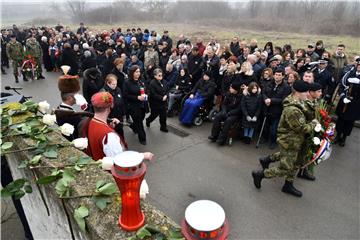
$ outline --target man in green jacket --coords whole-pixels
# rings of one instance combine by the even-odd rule
[[[308,83],[301,81],[295,81],[293,85],[293,93],[283,100],[283,109],[278,128],[277,136],[277,141],[280,147],[280,151],[268,157],[265,162],[265,166],[262,164],[265,170],[253,171],[252,174],[256,188],[261,188],[261,182],[263,178],[285,177],[285,183],[282,189],[283,192],[291,194],[298,197],[302,197],[302,193],[293,186],[293,182],[296,174],[300,167],[304,165],[302,154],[302,147],[305,141],[305,136],[313,131],[317,121],[306,122],[305,109],[303,101],[306,100],[309,88]],[[280,166],[268,168],[269,164],[275,161],[280,161]]]
[[[6,49],[7,56],[12,60],[13,73],[15,77],[15,82],[18,83],[19,69],[18,71],[19,66],[21,68],[23,57],[23,47],[21,43],[16,40],[16,36],[15,35],[11,35],[11,39],[9,43],[7,44]],[[28,81],[24,75],[24,81]]]
[[[41,62],[42,56],[42,49],[40,45],[37,41],[33,34],[29,39],[26,40],[26,50],[27,54],[30,54],[35,60],[37,65],[36,74],[35,78],[40,79],[44,79],[43,75],[42,74],[42,66]]]

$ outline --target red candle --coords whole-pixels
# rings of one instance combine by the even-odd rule
[[[143,155],[139,153],[131,151],[126,151],[116,156],[111,172],[114,178],[121,193],[122,202],[122,206],[121,213],[119,217],[119,226],[123,229],[127,231],[136,231],[144,225],[145,221],[145,216],[141,210],[140,203],[140,195],[139,193],[141,184],[146,172],[146,166],[143,162]]]

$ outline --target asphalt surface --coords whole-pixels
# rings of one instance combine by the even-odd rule
[[[143,146],[138,143],[137,136],[126,128],[125,134],[131,150],[144,151],[152,151],[157,157],[152,163],[148,163],[147,181],[150,187],[150,195],[146,199],[179,223],[183,219],[185,210],[191,202],[202,199],[208,199],[218,202],[224,209],[232,230],[229,239],[359,239],[359,208],[359,167],[360,129],[355,128],[352,134],[348,139],[345,147],[334,146],[332,157],[327,161],[316,167],[316,181],[312,182],[296,178],[294,185],[303,192],[303,198],[297,198],[281,193],[283,179],[264,180],[260,190],[255,188],[252,181],[251,171],[261,167],[258,163],[258,158],[272,152],[266,145],[261,145],[257,150],[254,143],[246,145],[237,140],[231,147],[227,146],[220,147],[206,140],[211,128],[211,123],[205,123],[199,127],[188,128],[180,126],[176,117],[168,120],[168,124],[189,135],[185,137],[178,136],[174,131],[163,133],[159,131],[159,124],[157,120],[152,123],[151,127],[146,129],[148,145]],[[1,76],[1,90],[7,85],[23,88],[22,93],[27,96],[32,96],[35,101],[47,100],[54,109],[60,102],[60,96],[57,87],[57,79],[60,73],[45,73],[46,80],[37,80],[15,84],[10,69],[6,69],[9,74]],[[8,236],[11,227],[2,226],[2,236]]]

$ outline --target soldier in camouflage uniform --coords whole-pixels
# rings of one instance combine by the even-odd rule
[[[9,43],[7,44],[6,49],[7,56],[12,60],[13,73],[14,73],[16,83],[18,83],[19,69],[17,68],[21,67],[22,62],[23,58],[23,47],[21,43],[16,40],[16,36],[15,35],[11,35],[11,39]],[[27,81],[28,80],[24,77],[23,81]]]
[[[45,79],[42,74],[42,68],[41,64],[42,54],[42,49],[40,45],[37,41],[33,34],[30,38],[26,40],[26,48],[27,54],[30,54],[33,58],[34,56],[37,66],[37,79]]]
[[[293,86],[293,93],[286,98],[283,102],[283,107],[284,107],[277,132],[277,139],[280,149],[278,153],[274,154],[269,157],[270,161],[280,161],[279,167],[266,168],[265,170],[253,171],[252,175],[254,179],[254,183],[257,188],[261,188],[261,180],[264,178],[285,177],[285,183],[282,189],[283,192],[291,194],[298,197],[302,197],[302,193],[293,186],[294,177],[299,168],[304,165],[302,151],[306,134],[312,133],[317,121],[307,121],[304,113],[305,109],[303,101],[307,98],[309,88],[308,84],[303,81],[296,81]],[[268,167],[269,161],[266,167]]]

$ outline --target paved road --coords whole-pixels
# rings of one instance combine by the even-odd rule
[[[163,133],[159,131],[159,124],[154,122],[150,128],[146,130],[148,137],[148,146],[142,146],[138,144],[136,136],[132,132],[126,131],[126,136],[131,149],[140,151],[149,150],[155,153],[157,158],[149,166],[146,178],[150,186],[150,194],[148,200],[179,223],[184,215],[185,208],[193,201],[201,199],[208,199],[216,201],[223,206],[231,225],[231,235],[229,239],[359,239],[359,162],[360,130],[355,128],[352,135],[348,140],[345,148],[335,147],[331,159],[316,168],[317,181],[313,182],[299,179],[295,180],[295,186],[303,191],[303,197],[299,199],[282,193],[280,190],[283,183],[283,179],[264,180],[262,189],[257,191],[252,182],[251,171],[259,167],[257,158],[270,152],[266,146],[261,146],[257,150],[254,145],[245,145],[238,141],[234,142],[233,146],[219,147],[211,143],[207,139],[211,125],[207,123],[200,127],[184,128],[179,125],[176,117],[168,120],[169,124],[188,133],[188,137],[181,137],[173,133]],[[45,80],[37,80],[27,83],[20,82],[17,86],[24,88],[23,93],[27,95],[32,95],[35,100],[47,100],[54,108],[59,102],[60,97],[57,88],[57,80],[58,74],[48,73]],[[2,75],[2,90],[5,85],[14,85],[12,75]],[[2,235],[6,233],[9,229],[2,227]]]

